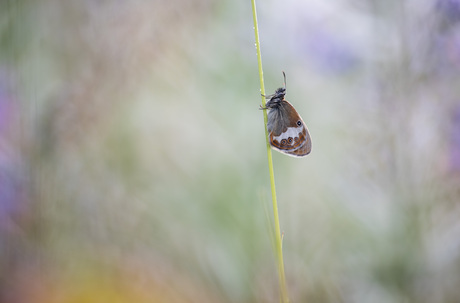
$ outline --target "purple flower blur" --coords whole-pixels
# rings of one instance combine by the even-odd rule
[[[442,14],[443,18],[453,23],[460,21],[460,0],[439,0],[436,5],[437,10]]]
[[[24,180],[17,149],[17,141],[14,135],[16,122],[18,116],[17,105],[14,96],[9,90],[9,79],[3,72],[0,76],[0,231],[5,230],[9,230],[13,227],[12,223],[19,219],[24,212],[26,205],[25,201]]]
[[[346,72],[354,68],[358,63],[357,55],[353,52],[352,47],[345,42],[327,33],[319,31],[314,33],[308,37],[307,37],[305,45],[308,55],[312,57],[318,68],[324,71],[338,73]]]
[[[449,166],[450,170],[456,172],[460,172],[460,106],[458,106],[453,113],[452,120],[451,137]]]

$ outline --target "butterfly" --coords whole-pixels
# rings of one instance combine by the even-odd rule
[[[268,102],[266,102],[265,107],[261,107],[260,109],[269,109],[268,116],[267,127],[270,145],[274,149],[282,153],[295,157],[302,157],[308,155],[311,151],[311,138],[308,130],[304,122],[293,106],[286,100],[284,98],[286,94],[286,76],[283,70],[284,82],[284,87],[278,88],[274,94],[266,96],[261,95],[266,98],[270,98]]]

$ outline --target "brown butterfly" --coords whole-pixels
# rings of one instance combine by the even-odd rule
[[[284,97],[286,93],[286,77],[283,70],[284,82],[284,87],[277,89],[274,94],[263,97],[270,99],[262,109],[269,109],[267,127],[269,135],[269,141],[272,148],[282,153],[295,157],[303,157],[310,153],[311,149],[311,138],[307,128],[303,120],[294,108]]]

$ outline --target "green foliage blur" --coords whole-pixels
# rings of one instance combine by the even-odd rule
[[[271,203],[259,85],[250,2],[198,0],[114,1],[4,0],[0,2],[0,303],[147,302],[278,302],[278,281],[271,239]],[[282,70],[287,74],[287,98],[305,120],[313,140],[312,154],[299,160],[273,152],[288,290],[292,302],[386,302],[451,303],[460,302],[460,43],[460,0],[324,1],[257,1],[262,56],[267,94],[283,85]]]

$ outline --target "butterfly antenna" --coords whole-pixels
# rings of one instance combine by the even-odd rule
[[[286,90],[286,76],[284,71],[282,71],[284,79],[284,87]]]

